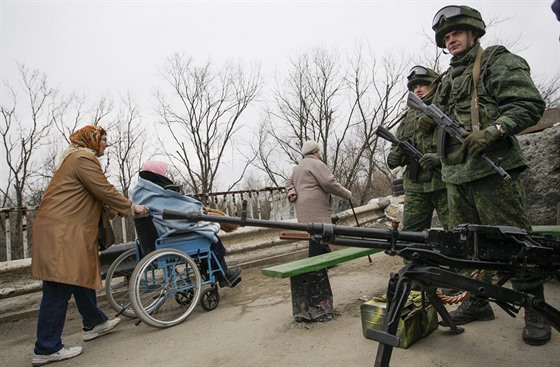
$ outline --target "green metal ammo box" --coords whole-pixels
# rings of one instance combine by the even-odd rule
[[[438,315],[436,310],[425,299],[425,308],[421,307],[422,303],[421,292],[417,291],[411,291],[409,298],[403,310],[396,335],[399,339],[398,347],[406,349],[416,341],[428,335],[433,331],[438,328]],[[366,333],[368,329],[383,330],[386,312],[386,299],[383,295],[382,297],[376,297],[371,300],[364,302],[361,306],[361,314],[363,335],[367,338]]]

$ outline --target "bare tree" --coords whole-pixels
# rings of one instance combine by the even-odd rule
[[[269,181],[275,186],[283,186],[284,182],[289,174],[286,164],[295,164],[301,159],[300,148],[305,140],[316,140],[322,148],[324,161],[335,171],[340,159],[342,143],[352,124],[340,116],[347,94],[343,69],[338,52],[317,48],[291,60],[291,66],[286,79],[276,79],[276,87],[273,93],[274,102],[267,109],[259,127],[257,139],[258,143],[252,148],[258,159],[254,166],[266,175]]]
[[[324,161],[336,168],[340,144],[349,128],[337,115],[345,95],[344,76],[338,53],[334,51],[329,52],[324,49],[316,48],[292,61],[287,80],[278,81],[274,95],[275,103],[274,108],[267,111],[269,124],[267,131],[293,163],[297,163],[300,158],[300,148],[304,141],[311,139],[317,141],[322,148]],[[279,129],[278,126],[283,126],[287,129]]]
[[[537,79],[535,82],[537,87],[546,103],[547,108],[560,108],[560,73],[557,74],[547,79]]]
[[[107,96],[101,96],[94,106],[88,107],[87,102],[87,96],[83,93],[74,92],[70,96],[60,98],[52,107],[53,125],[57,132],[57,138],[64,142],[69,143],[68,139],[72,132],[86,125],[104,125],[105,130],[110,130],[116,122],[110,122],[108,118],[114,110],[114,102]]]
[[[18,63],[20,82],[26,101],[25,107],[18,108],[19,97],[15,88],[6,83],[8,89],[12,99],[12,105],[2,105],[0,109],[2,116],[0,127],[0,135],[2,139],[5,157],[5,163],[7,167],[6,186],[0,189],[3,197],[2,206],[14,206],[21,207],[25,205],[25,194],[37,174],[37,167],[33,158],[40,148],[44,145],[53,122],[53,118],[49,107],[58,91],[48,86],[46,75],[36,70],[30,70],[26,65]]]
[[[214,71],[210,62],[200,67],[195,66],[193,60],[177,54],[168,59],[162,75],[169,89],[170,94],[158,93],[158,112],[162,124],[171,138],[161,138],[161,145],[174,164],[186,167],[186,171],[180,169],[189,191],[200,193],[211,192],[217,183],[216,179],[223,161],[226,149],[233,144],[233,139],[241,127],[241,118],[260,92],[261,84],[260,67],[253,67],[249,70],[244,70],[241,66],[225,65],[220,71]],[[236,182],[241,180],[243,173],[240,173]],[[247,162],[241,172],[249,166]]]
[[[397,55],[389,54],[379,60],[372,52],[366,58],[362,48],[358,47],[354,56],[349,62],[351,66],[351,72],[348,79],[348,84],[352,94],[353,107],[352,116],[357,122],[350,135],[356,138],[347,142],[347,161],[346,169],[347,185],[351,187],[355,197],[362,203],[373,197],[380,196],[388,193],[389,183],[393,177],[386,164],[386,156],[389,145],[383,139],[379,139],[375,132],[380,125],[391,129],[402,114],[404,99],[406,95],[405,74],[407,58]]]
[[[265,121],[259,125],[256,137],[257,143],[252,148],[252,153],[256,158],[253,164],[260,172],[265,174],[267,180],[270,184],[270,186],[282,187],[286,178],[289,173],[286,172],[286,158],[278,148],[278,142],[269,131],[269,126],[273,126],[271,121]],[[270,118],[270,115],[264,118]]]
[[[152,140],[142,125],[142,116],[131,95],[127,94],[122,100],[121,108],[116,118],[110,133],[111,139],[111,149],[107,151],[115,162],[113,170],[117,170],[117,178],[120,189],[126,197],[127,197],[143,162],[153,154]]]
[[[345,64],[341,62],[337,53],[315,49],[293,62],[287,80],[278,80],[275,95],[275,104],[268,108],[259,130],[258,145],[255,150],[259,158],[257,166],[276,185],[283,184],[289,173],[284,165],[297,163],[301,159],[300,148],[303,142],[308,139],[316,140],[322,148],[323,158],[340,182],[353,191],[355,199],[362,203],[377,189],[373,183],[378,175],[389,176],[383,162],[384,155],[379,153],[379,146],[375,130],[380,125],[386,125],[395,119],[404,97],[406,86],[402,84],[403,76],[403,62],[397,62],[395,57],[389,56],[378,62],[374,56],[365,61],[361,49]]]
[[[18,90],[7,82],[4,82],[11,100],[10,104],[4,101],[0,108],[1,117],[0,126],[0,134],[2,141],[4,160],[1,164],[8,169],[2,169],[2,178],[5,182],[0,189],[2,207],[23,207],[35,204],[28,201],[32,197],[30,188],[34,186],[34,181],[38,178],[37,156],[41,149],[47,142],[47,138],[52,122],[52,115],[49,107],[58,91],[48,86],[46,75],[36,70],[30,70],[25,64],[17,63],[20,78]],[[22,228],[23,212],[17,210],[15,220],[14,245],[11,250],[16,253],[16,259],[27,254],[22,245]],[[4,231],[4,222],[0,225]],[[21,105],[17,103],[24,101]],[[21,90],[21,95],[17,94]]]
[[[91,107],[87,106],[86,95],[74,93],[67,96],[58,96],[53,98],[49,106],[52,128],[41,149],[40,159],[40,165],[35,174],[35,179],[34,184],[28,186],[27,201],[32,205],[38,205],[45,189],[53,175],[59,162],[60,155],[69,143],[69,138],[72,133],[78,129],[86,125],[93,125],[104,124],[104,127],[112,126],[116,123],[109,119],[113,108],[113,103],[108,97],[103,96]],[[104,158],[108,161],[104,168],[107,172],[110,160],[110,153]]]

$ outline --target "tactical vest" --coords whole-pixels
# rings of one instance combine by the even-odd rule
[[[418,120],[424,113],[414,109],[409,109],[397,130],[396,137],[400,140],[408,141],[423,154],[436,152],[436,137],[434,133],[426,134],[419,130],[418,125]],[[434,175],[431,171],[418,167],[417,176],[412,178],[408,165],[403,174],[403,186],[406,191],[421,192],[432,192],[445,189],[445,183],[443,183],[438,175]],[[433,92],[432,95],[424,99],[425,103],[429,104],[433,98]]]
[[[489,91],[489,86],[498,81],[510,89],[509,93],[524,97],[528,96],[527,101],[520,101],[518,105],[530,107],[535,111],[535,106],[526,105],[542,99],[533,84],[524,81],[523,85],[515,85],[521,75],[516,73],[509,86],[508,75],[514,72],[519,73],[521,69],[527,72],[527,76],[530,80],[529,67],[525,60],[509,52],[502,46],[491,46],[484,51],[480,60],[480,75],[476,83],[478,114],[481,130],[494,124],[501,116],[497,99],[506,99],[506,96],[494,96]],[[442,78],[433,101],[443,112],[453,119],[461,123],[467,131],[473,131],[471,110],[472,94],[474,89],[473,76],[473,67],[478,47],[474,46],[462,59],[452,61],[451,66]],[[448,136],[446,140],[446,156],[442,158],[442,178],[444,182],[455,184],[462,184],[496,173],[481,158],[468,156],[461,143]],[[495,162],[499,162],[502,167],[507,170],[523,170],[527,167],[517,139],[511,135],[500,139],[488,146],[484,153]],[[528,126],[536,123],[541,116],[532,116]],[[489,68],[493,68],[492,72],[488,72]],[[532,84],[533,88],[527,87]]]

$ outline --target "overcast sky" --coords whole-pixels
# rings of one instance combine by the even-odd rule
[[[200,63],[210,59],[218,63],[226,60],[260,62],[265,73],[285,70],[289,57],[318,46],[335,47],[340,51],[351,50],[357,41],[368,44],[380,57],[392,50],[410,52],[426,47],[425,34],[434,35],[430,28],[433,15],[445,5],[454,4],[447,1],[257,1],[248,2],[230,1],[14,1],[0,0],[0,74],[3,81],[13,83],[18,81],[16,60],[47,74],[49,83],[63,92],[85,91],[92,103],[102,95],[107,94],[115,98],[131,90],[146,110],[150,109],[150,96],[158,81],[158,69],[168,57],[177,52],[190,56]],[[498,18],[507,20],[490,30],[482,41],[520,36],[521,55],[527,60],[535,77],[555,75],[560,69],[560,25],[550,8],[552,0],[527,0],[523,1],[464,1],[460,3],[477,8],[485,19]],[[7,96],[3,86],[0,102],[4,104]]]
[[[333,46],[341,50],[350,49],[356,41],[368,43],[381,56],[389,50],[414,50],[425,45],[424,33],[434,34],[430,28],[432,19],[437,10],[450,3],[446,1],[254,1],[250,2],[228,1],[13,1],[1,0],[0,72],[2,80],[13,82],[17,78],[15,61],[23,62],[31,68],[45,72],[50,83],[64,91],[86,90],[92,98],[105,93],[113,95],[130,90],[141,95],[149,96],[158,78],[157,69],[167,57],[178,51],[192,56],[201,63],[210,58],[218,63],[225,60],[260,61],[265,72],[284,68],[289,57],[315,46]],[[552,0],[527,1],[463,1],[479,10],[486,19],[498,17],[509,20],[489,31],[488,38],[493,36],[518,35],[526,48],[519,53],[527,59],[535,75],[556,73],[560,68],[560,25],[550,8]]]

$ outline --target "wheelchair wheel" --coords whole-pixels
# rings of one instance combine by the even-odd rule
[[[201,277],[198,267],[191,257],[182,251],[171,249],[161,249],[153,252],[142,259],[136,267],[132,275],[129,289],[132,306],[135,313],[145,324],[159,328],[164,328],[172,326],[184,321],[190,314],[198,302],[201,291]],[[180,300],[187,295],[191,302],[177,302],[177,294]]]
[[[111,307],[121,315],[132,318],[136,316],[131,306],[129,294],[129,285],[132,274],[137,263],[135,249],[130,249],[123,253],[112,263],[107,272],[105,283],[105,291],[107,299]]]
[[[194,297],[195,293],[192,288],[188,290],[184,292],[176,293],[175,298],[176,302],[183,306],[189,305],[192,301]]]
[[[220,301],[220,297],[217,286],[213,286],[209,288],[208,288],[203,292],[201,297],[200,302],[202,308],[207,311],[211,311],[215,309],[218,305]]]

